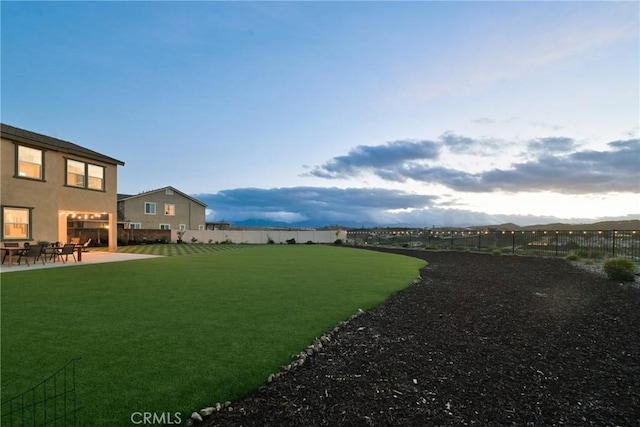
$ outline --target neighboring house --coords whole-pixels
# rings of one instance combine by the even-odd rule
[[[100,227],[111,251],[115,251],[117,243],[116,234],[117,230],[117,166],[125,166],[123,162],[69,142],[7,125],[1,124],[1,145],[0,149],[1,183],[0,203],[2,211],[2,242],[11,241],[37,243],[38,241],[67,242],[69,226],[76,227],[82,219],[82,227]]]
[[[124,224],[124,229],[150,229],[173,230],[205,230],[205,209],[207,205],[172,187],[166,187],[134,195],[118,194],[118,222]]]

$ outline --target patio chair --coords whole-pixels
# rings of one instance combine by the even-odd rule
[[[80,242],[80,238],[79,237],[75,237],[70,239],[70,243],[77,244],[81,243]]]
[[[90,237],[83,245],[82,253],[83,252],[88,252],[88,248],[92,240]]]
[[[20,264],[22,258],[24,257],[26,262],[28,266],[30,266],[29,262],[29,258],[33,258],[34,264],[39,258],[44,266],[45,264],[45,257],[43,252],[44,246],[42,245],[29,245],[28,248],[21,252],[18,260],[18,264]]]
[[[68,255],[72,255],[74,262],[77,262],[76,258],[74,253],[76,244],[70,243],[69,244],[65,244],[57,255],[61,258],[64,264],[68,261]]]
[[[19,243],[12,242],[8,242],[3,244],[4,247],[10,247],[14,248],[15,247],[19,247]],[[2,259],[2,263],[3,265],[8,255],[8,252],[5,252]],[[19,254],[18,252],[17,254]]]
[[[56,258],[60,255],[58,255],[61,249],[60,242],[54,242],[56,243],[51,243],[51,245],[43,248],[43,252],[44,256],[49,255],[49,261],[53,260],[55,262]]]

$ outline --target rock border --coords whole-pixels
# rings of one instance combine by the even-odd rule
[[[265,385],[261,386],[258,391],[264,390],[267,384],[269,384],[288,374],[304,364],[308,359],[315,356],[320,350],[331,345],[336,335],[352,321],[366,313],[363,309],[359,309],[346,320],[339,322],[331,329],[315,340],[300,352],[291,356],[292,362],[284,366],[277,372],[271,374],[267,377]],[[195,427],[204,422],[204,418],[208,417],[214,413],[226,410],[230,412],[234,411],[233,403],[230,400],[223,403],[219,402],[214,402],[212,406],[206,407],[198,411],[194,411],[184,423],[184,427]],[[413,286],[419,283],[423,277],[419,276],[408,285]]]

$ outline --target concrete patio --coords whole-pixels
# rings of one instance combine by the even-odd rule
[[[97,252],[90,251],[82,253],[82,262],[74,262],[73,258],[69,255],[69,261],[64,263],[60,260],[54,262],[47,259],[44,266],[40,260],[34,263],[31,259],[28,267],[24,261],[19,265],[15,263],[10,267],[5,263],[0,266],[0,273],[6,273],[47,268],[53,268],[70,267],[82,265],[91,264],[115,262],[119,262],[160,257],[156,255],[127,254],[104,252]]]

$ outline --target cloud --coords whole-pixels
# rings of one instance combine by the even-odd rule
[[[363,169],[373,168],[384,169],[410,161],[430,159],[437,159],[440,153],[440,145],[432,141],[422,140],[417,141],[409,140],[400,140],[377,146],[371,146],[361,145],[351,150],[347,155],[336,157],[310,172],[311,175],[323,178],[342,178],[354,175]]]
[[[554,137],[550,138],[542,138],[531,141],[527,144],[528,151],[532,152],[553,153],[564,153],[572,151],[576,145],[574,139],[563,137]]]
[[[209,221],[225,221],[237,224],[317,227],[334,224],[349,227],[402,226],[418,227],[488,225],[512,222],[521,225],[529,225],[567,221],[567,219],[551,216],[490,214],[462,209],[447,208],[450,204],[433,196],[414,194],[378,188],[351,188],[289,187],[268,189],[248,188],[229,189],[213,194],[197,194],[193,196],[214,208],[206,214]],[[572,218],[567,222],[590,222],[589,219]],[[637,219],[636,214],[626,219]]]
[[[335,169],[326,169],[338,163],[350,166],[341,170],[342,177],[371,173],[387,181],[400,182],[412,181],[440,184],[454,190],[466,192],[488,192],[501,191],[516,192],[549,191],[568,194],[605,193],[614,192],[640,192],[640,170],[638,163],[640,156],[640,139],[634,139],[609,142],[609,151],[576,150],[577,145],[573,139],[556,137],[531,140],[527,145],[534,158],[525,162],[515,163],[503,169],[495,169],[474,173],[432,163],[437,157],[428,157],[393,155],[394,145],[384,145],[385,151],[389,159],[395,159],[378,168],[378,162],[367,162],[366,158],[353,151],[346,156],[338,157],[315,170],[311,174],[322,178],[324,173],[333,174]],[[497,157],[501,143],[494,140],[468,138],[445,132],[438,140],[454,154],[489,155],[480,151],[490,149]],[[428,164],[419,160],[432,160]],[[350,160],[352,155],[356,157],[355,161]],[[367,147],[376,152],[375,147]]]
[[[615,7],[598,5],[594,4],[580,10],[567,3],[548,9],[549,15],[538,8],[512,14],[509,21],[517,25],[502,24],[491,27],[487,37],[471,38],[438,61],[429,56],[418,56],[413,63],[418,70],[407,77],[400,92],[411,101],[423,102],[451,96],[466,96],[489,91],[512,81],[519,81],[528,84],[528,79],[571,65],[591,61],[607,49],[616,49],[620,46],[637,40],[637,6],[621,2]],[[557,125],[540,122],[536,125],[549,129],[560,129]],[[495,123],[481,118],[474,123],[486,125]],[[536,22],[532,27],[528,22]]]
[[[479,117],[479,118],[471,120],[472,124],[473,123],[484,125],[496,124],[496,120],[492,118],[486,117]]]
[[[615,192],[640,192],[640,169],[638,165],[640,157],[640,139],[623,141],[615,141],[608,144],[612,149],[608,151],[577,151],[564,156],[555,156],[551,154],[546,154],[535,160],[514,165],[513,169],[505,170],[494,170],[481,174],[480,178],[482,191],[492,191],[496,189],[511,191],[552,191],[568,194],[604,193]]]
[[[215,209],[207,219],[214,221],[229,221],[238,222],[253,220],[297,224],[324,225],[333,223],[367,225],[377,224],[394,220],[390,210],[421,209],[435,205],[439,197],[434,196],[413,194],[394,190],[376,188],[354,188],[290,187],[269,189],[251,188],[242,188],[226,190],[213,194],[198,194],[193,196]]]

